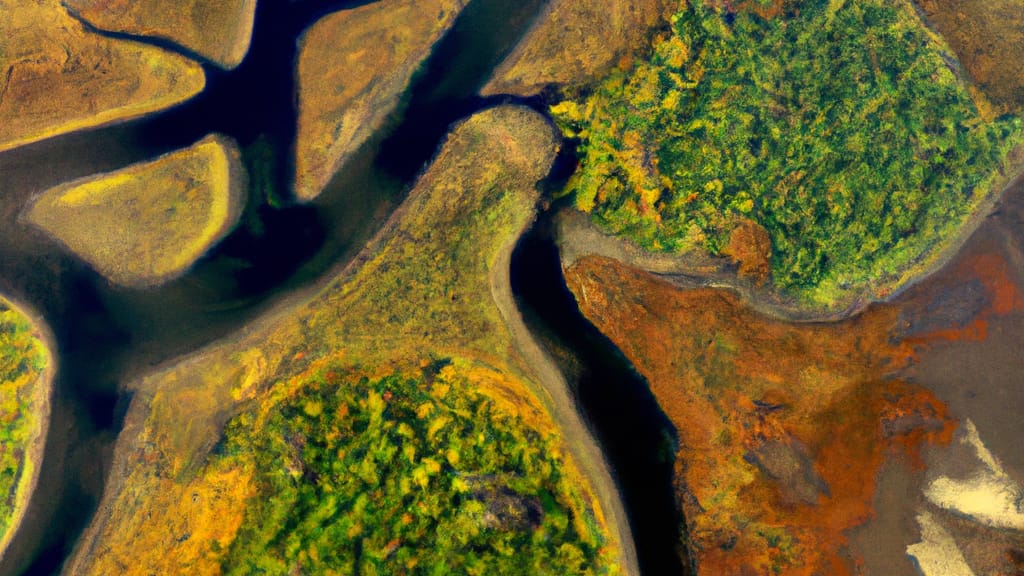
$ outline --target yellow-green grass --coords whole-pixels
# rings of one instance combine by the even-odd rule
[[[243,200],[242,170],[238,149],[231,139],[212,134],[188,148],[114,172],[90,177],[58,186],[43,193],[28,211],[28,220],[58,239],[112,282],[126,286],[145,286],[158,284],[181,274],[227,233],[237,221]]]
[[[318,196],[331,178],[368,137],[379,129],[398,104],[412,77],[437,41],[451,26],[468,0],[383,0],[359,7],[330,14],[313,25],[300,40],[297,77],[299,86],[295,192],[300,199],[310,200]]]
[[[581,167],[570,186],[576,206],[606,230],[654,252],[727,254],[734,230],[751,220],[771,238],[771,278],[776,289],[809,308],[832,314],[889,295],[948,255],[1021,168],[1019,152],[1024,141],[1024,123],[1012,116],[991,117],[988,102],[959,75],[944,41],[929,30],[908,0],[851,2],[799,1],[799,10],[758,11],[757,5],[680,3],[670,33],[657,40],[650,58],[613,73],[587,96],[552,107],[567,133],[580,139]]]
[[[663,24],[669,9],[674,4],[669,0],[609,0],[602,2],[587,0],[553,0],[514,51],[496,70],[490,81],[482,90],[482,95],[513,94],[521,96],[533,96],[548,86],[578,88],[597,81],[622,59],[629,59],[646,44],[646,38],[653,28]]]
[[[294,447],[321,437],[281,434],[296,409],[321,423],[324,440],[342,450],[369,442],[368,430],[339,420],[361,408],[386,414],[383,403],[442,402],[433,408],[467,424],[519,432],[458,441],[491,442],[496,454],[520,448],[515,435],[527,435],[543,446],[541,458],[558,469],[560,487],[551,512],[571,520],[573,537],[587,542],[591,573],[616,573],[621,542],[606,518],[608,501],[595,498],[591,476],[582,473],[561,421],[552,416],[549,392],[538,378],[537,359],[523,349],[508,309],[508,259],[518,237],[535,216],[536,184],[548,171],[557,148],[554,132],[542,117],[524,108],[503,107],[480,113],[455,128],[436,159],[380,234],[357,258],[314,294],[298,295],[230,341],[217,344],[138,383],[104,501],[70,568],[76,574],[179,572],[214,574],[250,561],[274,573],[292,569],[313,572],[339,569],[338,559],[305,538],[307,522],[325,522],[323,530],[335,530],[335,507],[307,516],[308,507],[278,505],[305,494],[299,502],[331,502],[327,492],[308,499],[328,481],[309,454],[293,452]],[[433,549],[399,551],[403,543],[377,541],[382,520],[358,501],[338,500],[349,521],[336,553],[366,530],[366,549],[379,562],[402,561],[379,573],[400,573]],[[446,454],[422,454],[409,477],[443,516],[454,511],[442,503],[464,470]],[[377,477],[385,484],[364,497],[402,498],[386,478],[394,471],[383,464]],[[286,474],[260,460],[275,454],[287,461]],[[515,466],[505,460],[493,473],[505,483]],[[370,418],[398,434],[403,420]],[[431,520],[416,516],[419,537],[430,533]],[[456,384],[429,400],[422,395],[447,382]],[[431,426],[413,433],[419,445],[429,441]],[[277,521],[296,530],[283,535],[271,529]],[[367,469],[359,476],[372,483],[375,470]],[[527,536],[519,545],[543,545]],[[290,547],[277,537],[296,539]],[[487,473],[473,466],[470,474]]]
[[[53,362],[43,325],[7,299],[0,297],[0,558],[4,553],[20,523],[36,481],[49,417],[49,403],[53,371]]]
[[[64,4],[77,15],[97,28],[106,31],[167,39],[224,68],[231,69],[240,64],[248,51],[254,22],[256,0],[176,0],[172,3],[165,0],[65,0]]]
[[[146,44],[104,37],[87,31],[58,0],[0,0],[0,152],[66,133],[132,118],[169,107],[188,99],[205,88],[205,76],[199,64],[184,57]]]

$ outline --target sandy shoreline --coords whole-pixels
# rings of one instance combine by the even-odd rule
[[[54,352],[56,345],[55,338],[42,318],[29,308],[10,298],[3,297],[12,309],[28,318],[33,327],[34,334],[43,344],[46,361],[46,367],[37,380],[33,404],[38,420],[38,424],[33,434],[22,465],[22,470],[15,491],[15,501],[10,524],[6,532],[0,540],[0,561],[2,561],[10,544],[18,531],[38,482],[50,423],[51,407],[57,364]]]
[[[582,421],[578,407],[561,372],[548,353],[541,348],[525,325],[512,293],[510,274],[512,254],[519,241],[531,226],[532,221],[502,248],[491,268],[490,279],[491,295],[509,330],[514,344],[535,377],[522,379],[528,386],[535,379],[543,390],[530,390],[546,408],[562,434],[563,442],[571,452],[584,477],[589,481],[592,495],[601,509],[606,526],[620,555],[620,565],[624,575],[639,576],[640,572],[636,551],[622,499],[612,477],[608,463],[596,441]]]

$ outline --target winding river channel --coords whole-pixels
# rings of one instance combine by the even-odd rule
[[[228,73],[206,65],[207,90],[182,106],[142,119],[56,138],[0,154],[0,290],[40,310],[55,333],[58,367],[51,421],[39,482],[22,525],[0,567],[0,575],[57,574],[97,508],[129,398],[123,385],[165,362],[233,332],[288,294],[316,285],[353,256],[381,226],[434,153],[453,122],[509,98],[480,98],[476,92],[539,14],[543,1],[474,0],[462,13],[452,30],[437,46],[386,129],[367,142],[314,203],[299,206],[288,199],[289,178],[294,165],[296,40],[304,29],[325,14],[367,2],[339,0],[260,1],[250,53],[240,67]],[[239,142],[250,179],[248,203],[239,228],[183,277],[158,288],[141,291],[115,288],[45,235],[24,222],[20,214],[33,196],[56,184],[125,166],[192,144],[212,131],[226,134]],[[614,414],[586,416],[604,441],[632,446],[627,461],[610,463],[637,479],[660,476],[666,483],[670,469],[649,439],[650,427],[642,427],[639,437],[626,421],[646,422],[654,403],[641,379],[627,381],[646,401],[632,417],[623,406]],[[667,483],[657,502],[626,511],[636,526],[665,526],[647,521],[647,514],[664,515],[675,507]],[[666,558],[659,541],[644,539],[653,545],[639,547],[642,564],[662,565],[661,559],[643,560],[649,554]],[[530,276],[535,251],[524,250],[514,266]],[[561,305],[568,293],[556,284],[547,286]],[[649,447],[652,456],[642,463],[635,458]],[[543,102],[515,100],[540,109]],[[550,271],[550,260],[536,264]],[[529,298],[545,298],[534,290]],[[578,383],[588,379],[576,372]]]
[[[315,285],[356,254],[390,214],[430,158],[453,122],[508,98],[479,98],[477,91],[543,8],[543,0],[473,0],[434,52],[387,129],[368,142],[314,203],[297,206],[287,196],[295,133],[294,61],[298,34],[323,14],[364,3],[338,0],[266,0],[259,3],[251,53],[239,68],[229,73],[207,66],[208,90],[183,106],[140,120],[60,137],[0,154],[0,291],[39,310],[56,338],[58,367],[51,421],[39,483],[22,526],[0,568],[0,576],[57,574],[96,509],[129,398],[123,385],[159,365],[233,332],[284,296]],[[32,196],[56,184],[122,167],[193,143],[212,131],[237,139],[250,174],[250,198],[239,228],[185,276],[159,288],[142,291],[115,288],[19,217]],[[531,331],[555,353],[616,476],[635,539],[642,572],[670,576],[687,573],[679,558],[678,519],[671,478],[676,437],[643,380],[618,351],[580,315],[564,282],[546,214],[512,257],[513,288]],[[1023,480],[1022,452],[1013,450],[1024,400],[1024,391],[1011,393],[1015,376],[1024,373],[1024,316],[1018,313],[992,322],[988,341],[947,341],[922,358],[908,376],[932,388],[960,414],[971,416],[1013,475]],[[991,251],[1011,264],[1010,282],[1023,286],[1024,185],[1017,185],[962,250],[962,254]],[[937,315],[929,303],[962,292],[954,263],[900,297],[909,325]],[[944,315],[968,305],[951,299]],[[563,159],[561,176],[571,169],[571,159]],[[541,110],[543,101],[517,101]],[[956,323],[955,314],[934,321]]]

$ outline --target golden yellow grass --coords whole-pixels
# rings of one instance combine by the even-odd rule
[[[217,344],[140,382],[116,452],[114,468],[103,503],[70,568],[76,574],[179,572],[214,575],[233,533],[217,532],[212,539],[180,538],[215,525],[236,530],[245,514],[246,491],[217,489],[217,479],[229,475],[244,488],[252,474],[248,469],[223,470],[211,453],[226,420],[243,410],[254,410],[258,416],[295,391],[325,366],[373,378],[395,373],[418,373],[425,362],[446,357],[503,411],[520,416],[531,427],[543,433],[558,431],[530,364],[515,346],[513,335],[491,288],[496,276],[507,275],[507,259],[518,236],[535,215],[536,182],[547,173],[556,151],[555,133],[542,117],[524,108],[502,107],[478,114],[455,128],[434,162],[387,225],[359,257],[316,293],[299,296],[250,326],[233,341]],[[598,519],[602,518],[601,504],[593,500],[586,481],[567,455],[567,474],[578,479]],[[193,507],[187,494],[218,494],[217,506]],[[132,518],[153,518],[143,525]]]
[[[352,153],[372,134],[377,131],[398,104],[413,75],[437,41],[452,24],[468,0],[382,0],[364,6],[331,14],[318,21],[301,38],[298,62],[299,112],[296,148],[296,171],[295,190],[298,197],[305,200],[315,198]]]
[[[603,2],[588,0],[554,0],[515,50],[497,70],[492,78],[482,91],[484,95],[507,93],[523,96],[535,95],[549,85],[577,87],[597,80],[623,58],[627,58],[646,45],[645,40],[651,30],[661,24],[668,10],[679,5],[671,0],[615,0]]]
[[[102,125],[150,113],[184,101],[202,90],[206,77],[198,64],[181,56],[145,44],[108,38],[87,32],[81,23],[70,15],[58,0],[0,0],[0,152],[69,132]]]
[[[65,0],[65,4],[77,15],[97,28],[108,31],[167,39],[224,68],[231,69],[241,63],[247,53],[252,33],[256,4],[256,0],[180,0],[170,3],[165,0]]]
[[[221,136],[211,135],[188,148],[165,155],[155,160],[58,186],[43,193],[28,211],[28,220],[58,239],[112,282],[128,286],[141,286],[157,284],[182,273],[230,230],[238,218],[243,197],[239,152],[233,142]]]

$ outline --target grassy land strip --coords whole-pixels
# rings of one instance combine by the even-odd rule
[[[238,149],[233,141],[220,135],[210,135],[190,147],[110,173],[92,176],[55,187],[43,193],[28,211],[28,219],[57,238],[112,282],[128,286],[145,286],[159,284],[183,273],[213,245],[225,236],[238,221],[244,201],[244,178]]]
[[[6,150],[63,134],[144,115],[181,103],[201,91],[205,85],[205,75],[199,64],[181,56],[146,44],[109,38],[86,31],[58,0],[0,0],[0,151]]]
[[[19,523],[35,483],[49,416],[49,399],[53,362],[46,344],[33,320],[7,300],[0,298],[0,556],[2,556]]]

